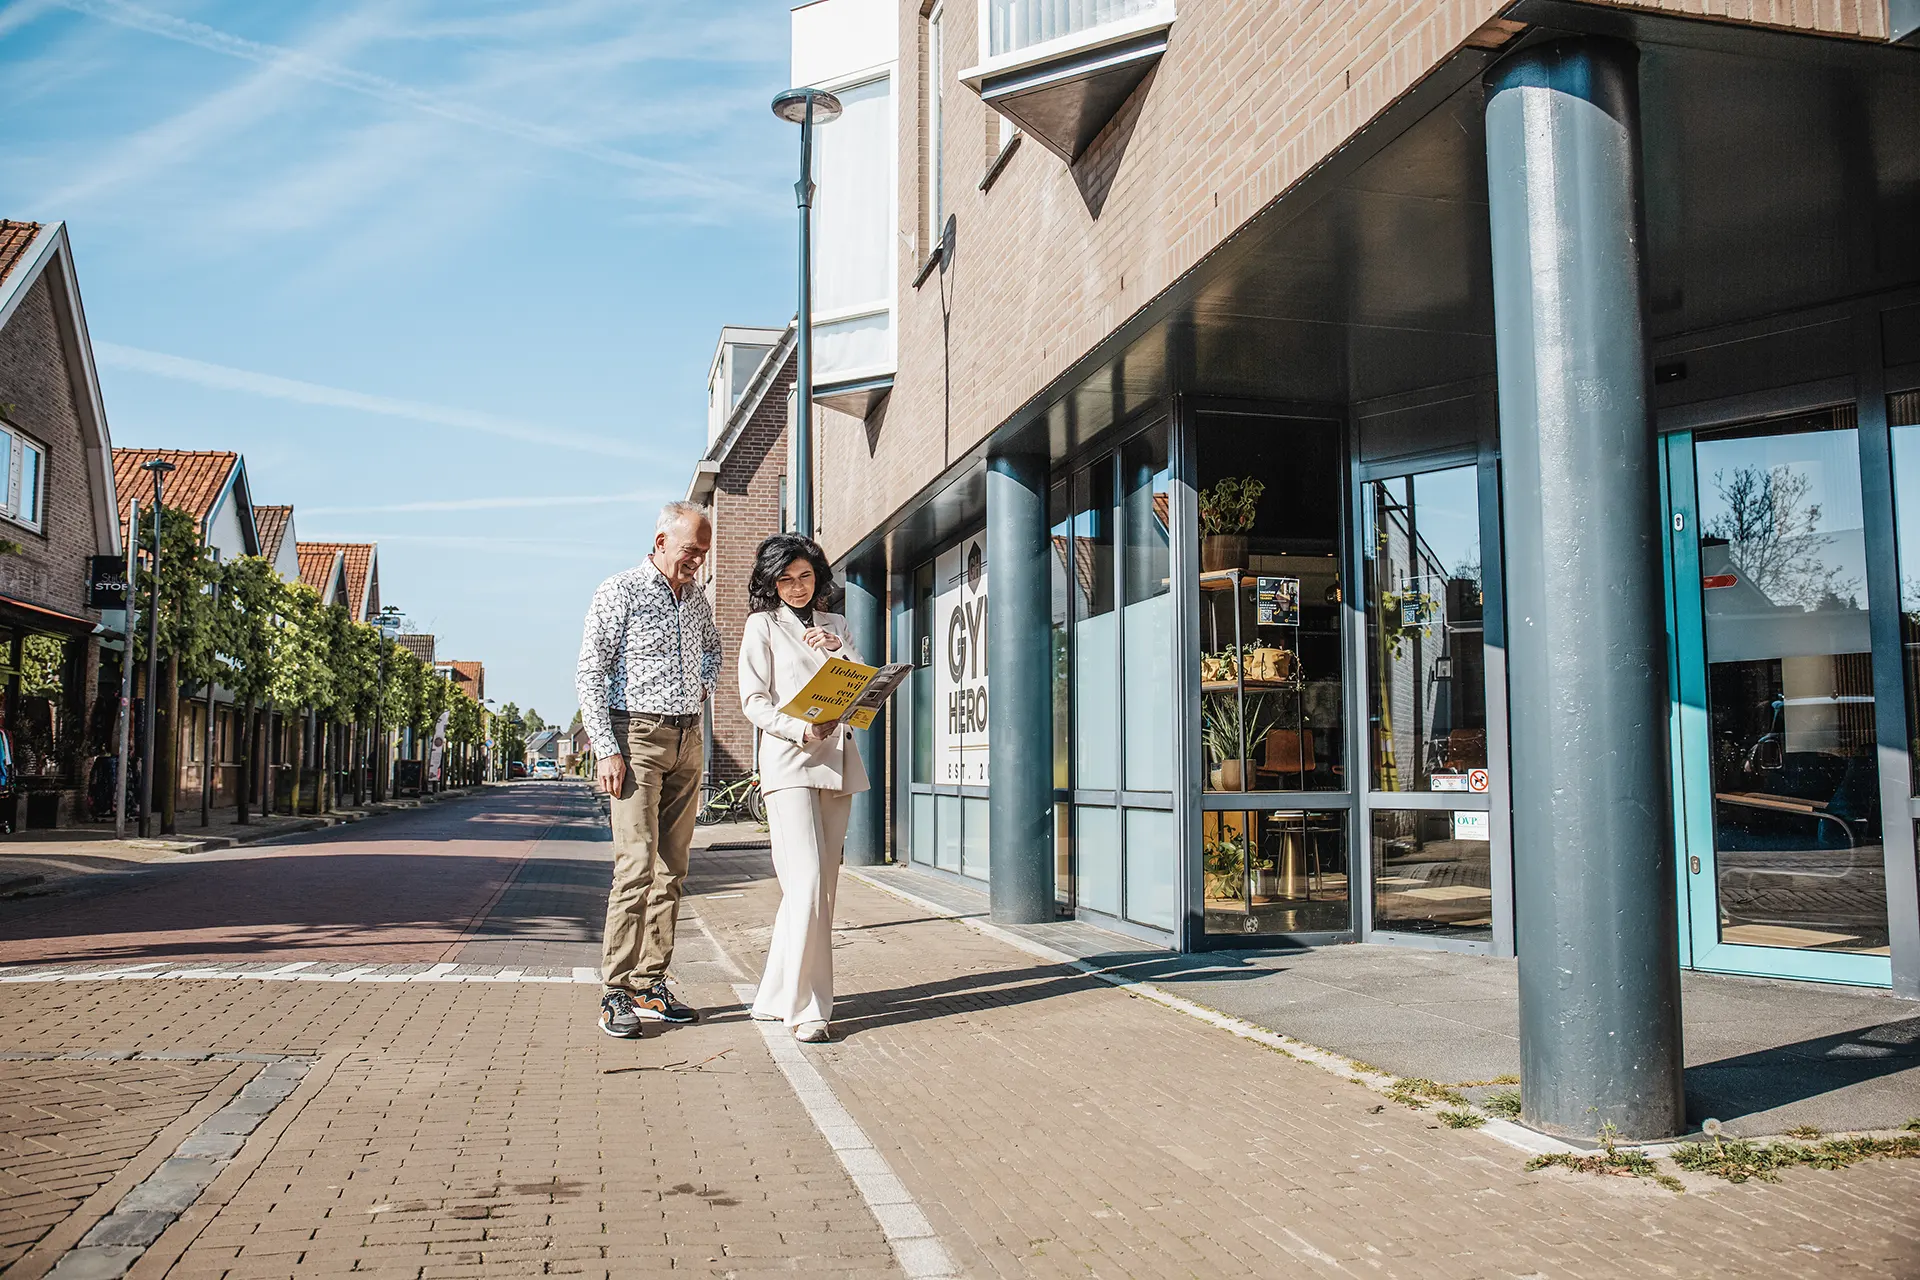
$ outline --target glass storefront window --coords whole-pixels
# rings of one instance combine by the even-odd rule
[[[1480,939],[1491,938],[1492,912],[1490,814],[1486,811],[1404,810],[1372,811],[1371,862],[1374,897],[1372,924],[1375,929]]]
[[[1481,556],[1477,468],[1470,465],[1371,482],[1364,487],[1363,544],[1368,642],[1370,785],[1376,791],[1470,791],[1472,773],[1488,765]]]
[[[1049,521],[1053,554],[1050,561],[1050,664],[1053,740],[1053,786],[1058,791],[1071,787],[1071,696],[1070,625],[1071,591],[1068,567],[1073,558],[1072,522],[1069,512],[1069,487],[1065,480],[1052,484],[1049,497]]]
[[[1136,791],[1170,791],[1172,787],[1172,611],[1169,513],[1170,483],[1167,428],[1162,424],[1138,435],[1120,451],[1125,537],[1124,558],[1124,787]],[[1170,841],[1165,848],[1170,884],[1172,851]]]
[[[1901,650],[1903,659],[1907,704],[1907,735],[1909,742],[1913,794],[1920,794],[1920,390],[1889,397],[1889,403],[1896,512],[1896,535],[1900,582]]]
[[[1695,437],[1699,556],[1704,620],[1719,933],[1730,944],[1884,954],[1888,935],[1858,432],[1851,407]]]
[[[1202,871],[1206,932],[1212,934],[1258,934],[1344,931],[1350,927],[1345,821],[1342,811],[1206,811],[1202,816]]]
[[[1118,785],[1115,745],[1118,734],[1118,644],[1114,568],[1114,483],[1111,465],[1097,464],[1075,473],[1072,523],[1073,589],[1073,653],[1072,658],[1074,787],[1081,789],[1114,790]]]
[[[1337,423],[1203,413],[1197,423],[1200,542],[1199,618],[1202,776],[1208,791],[1337,791],[1346,789],[1343,728],[1341,539],[1343,470]]]

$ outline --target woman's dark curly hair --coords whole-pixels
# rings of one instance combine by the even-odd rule
[[[759,545],[748,586],[750,612],[773,611],[783,604],[776,589],[777,580],[795,560],[806,558],[812,565],[816,579],[812,606],[823,607],[830,600],[834,585],[830,566],[820,546],[812,540],[797,533],[783,533],[770,536]]]

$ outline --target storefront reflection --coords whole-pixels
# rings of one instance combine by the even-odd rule
[[[1373,928],[1382,930],[1484,939],[1491,937],[1492,892],[1490,870],[1489,814],[1485,811],[1375,810],[1372,816],[1371,866],[1374,891]]]

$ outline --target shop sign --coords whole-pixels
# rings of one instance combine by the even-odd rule
[[[937,783],[985,786],[988,781],[988,690],[987,665],[988,583],[984,552],[984,535],[976,535],[936,558],[932,619],[933,637],[933,733],[934,777]]]
[[[1430,789],[1436,792],[1465,792],[1469,790],[1469,775],[1462,773],[1436,773],[1430,776]]]
[[[1486,841],[1490,840],[1489,827],[1489,813],[1482,811],[1453,811],[1452,816],[1453,840],[1458,841]]]
[[[98,609],[126,609],[128,590],[124,558],[116,556],[89,556],[88,587],[88,607]]]

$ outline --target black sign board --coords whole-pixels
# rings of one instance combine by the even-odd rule
[[[128,589],[123,558],[116,556],[95,556],[89,558],[88,606],[97,609],[125,609],[127,602]]]

